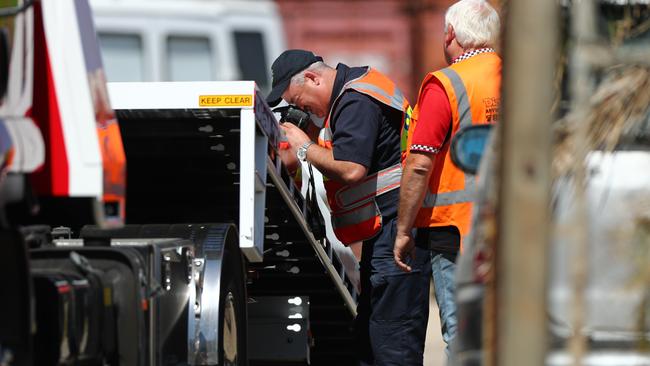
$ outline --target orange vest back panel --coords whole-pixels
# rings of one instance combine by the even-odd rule
[[[472,202],[475,189],[473,176],[465,174],[452,163],[450,153],[450,141],[460,129],[475,124],[495,123],[498,119],[500,96],[501,72],[501,59],[493,52],[479,54],[438,71],[428,74],[423,81],[420,91],[434,78],[438,79],[444,88],[450,103],[452,119],[451,124],[451,137],[443,146],[440,152],[435,155],[435,165],[429,181],[429,188],[415,222],[415,227],[456,226],[463,237],[470,231]],[[420,108],[417,104],[412,115],[411,130],[417,129]],[[412,142],[408,137],[409,148]]]

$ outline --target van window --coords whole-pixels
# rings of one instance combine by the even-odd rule
[[[268,76],[268,67],[262,35],[260,32],[250,31],[234,31],[234,37],[236,48],[238,64],[241,73],[240,78],[243,80],[254,80],[260,88],[265,94],[269,91]]]
[[[144,81],[143,70],[143,51],[142,40],[140,36],[135,34],[118,34],[100,33],[99,38],[102,54],[104,67],[106,71],[108,81]]]
[[[168,81],[206,81],[215,79],[214,70],[215,68],[209,39],[205,37],[169,36],[167,42],[167,73],[166,77]]]

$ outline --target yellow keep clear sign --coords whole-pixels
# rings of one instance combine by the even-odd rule
[[[199,106],[218,107],[245,107],[253,105],[253,95],[199,95]]]

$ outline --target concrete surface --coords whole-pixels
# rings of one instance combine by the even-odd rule
[[[431,297],[430,297],[429,320],[427,328],[427,334],[425,346],[424,362],[424,366],[445,366],[447,358],[444,351],[445,345],[441,337],[439,313],[433,290],[431,287],[430,291]]]

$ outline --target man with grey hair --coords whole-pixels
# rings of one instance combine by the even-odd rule
[[[410,116],[411,108],[401,92],[391,80],[371,67],[349,67],[340,63],[335,69],[324,64],[322,58],[304,50],[288,50],[281,54],[272,64],[273,88],[266,100],[274,107],[282,98],[289,103],[326,119],[316,142],[296,126],[286,122],[282,126],[291,149],[301,161],[311,164],[323,174],[334,233],[344,245],[363,241],[361,264],[361,290],[355,327],[358,343],[356,347],[361,365],[410,366],[422,365],[428,310],[428,297],[431,267],[426,249],[421,249],[418,263],[412,263],[413,271],[405,275],[393,262],[393,249],[401,167],[400,130],[404,122]]]
[[[423,81],[408,131],[407,142],[407,157],[403,167],[394,258],[397,264],[406,272],[412,271],[411,261],[415,254],[413,247],[424,246],[431,248],[432,269],[436,296],[439,306],[443,338],[447,345],[447,352],[456,332],[456,308],[454,296],[454,279],[455,261],[464,237],[469,233],[474,185],[473,177],[465,174],[452,163],[450,156],[450,142],[459,131],[468,126],[496,122],[499,110],[501,70],[501,60],[492,48],[497,40],[500,26],[498,13],[485,0],[460,0],[449,8],[445,17],[444,52],[447,61],[450,66],[428,74]],[[418,229],[414,239],[412,235],[413,227]]]

